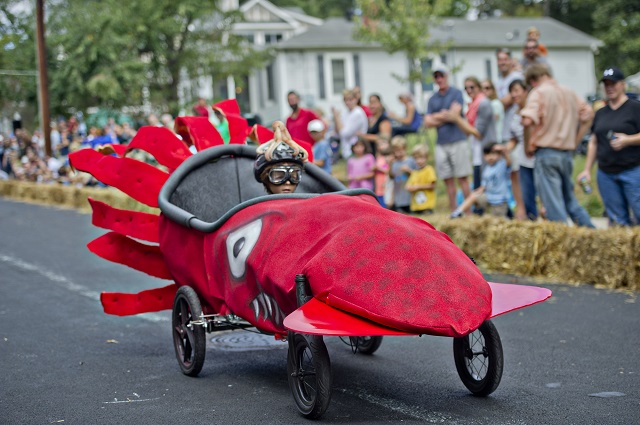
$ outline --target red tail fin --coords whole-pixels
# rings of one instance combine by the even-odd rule
[[[111,232],[95,239],[87,245],[90,251],[104,259],[127,266],[155,277],[172,280],[173,278],[167,267],[162,254],[158,246],[146,245],[114,232]]]

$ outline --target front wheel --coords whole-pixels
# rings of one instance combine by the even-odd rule
[[[204,364],[206,349],[205,329],[199,325],[194,325],[192,322],[199,319],[202,314],[201,304],[195,291],[190,286],[181,286],[175,294],[172,316],[173,339],[176,357],[183,374],[194,377],[198,375]]]
[[[477,330],[464,337],[454,338],[453,349],[456,369],[464,385],[476,396],[487,396],[496,390],[501,380],[503,369],[503,352],[500,337],[496,328],[490,320],[485,320]]]
[[[327,410],[330,401],[332,380],[330,361],[327,349],[321,336],[310,336],[289,332],[289,349],[287,362],[288,382],[298,409],[303,416],[309,419],[317,419]]]

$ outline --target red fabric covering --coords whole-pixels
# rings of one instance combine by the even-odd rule
[[[247,121],[241,114],[239,106],[236,99],[228,99],[212,105],[212,108],[222,113],[229,123],[229,131],[230,137],[229,144],[246,144],[246,139],[248,136],[251,129],[248,125]]]
[[[143,291],[137,294],[115,293],[102,292],[100,298],[105,313],[115,315],[122,316],[133,315],[142,313],[155,312],[172,308],[175,294],[178,288],[174,283],[165,287]]]
[[[84,149],[71,153],[69,157],[71,165],[81,171],[88,172],[103,183],[117,188],[138,201],[152,207],[158,207],[158,195],[167,178],[168,174],[148,164],[129,158],[121,158],[103,155],[91,149]]]
[[[229,123],[229,127],[230,139],[229,144],[246,144],[246,139],[248,136],[250,129],[247,120],[240,115],[228,114],[225,116]]]
[[[198,152],[210,147],[224,144],[222,137],[207,117],[177,117],[175,121],[175,130],[182,138],[187,145],[194,144]]]
[[[475,329],[491,314],[491,289],[474,263],[443,234],[422,220],[401,215],[381,208],[372,196],[362,195],[354,197],[333,194],[307,199],[268,200],[236,212],[217,232],[185,238],[186,233],[200,233],[162,220],[160,228],[161,250],[179,285],[192,285],[205,305],[215,312],[232,311],[266,332],[284,333],[283,318],[296,309],[294,277],[302,272],[307,276],[314,297],[330,306],[398,330],[412,333],[451,336],[462,336]],[[177,272],[189,269],[188,280]]]
[[[159,216],[152,214],[114,208],[105,203],[90,198],[88,199],[93,211],[92,218],[92,224],[98,227],[114,231],[122,235],[131,237],[149,242],[159,243],[159,232],[158,228]]]
[[[155,277],[172,280],[173,278],[165,263],[163,256],[158,246],[146,245],[135,241],[127,237],[114,232],[111,232],[95,239],[87,245],[90,251],[102,258],[117,263],[122,264]]]
[[[141,128],[127,146],[127,152],[133,149],[140,149],[152,155],[160,164],[165,166],[171,171],[175,170],[183,161],[192,155],[185,143],[176,137],[174,133],[168,129],[163,127],[158,127],[146,126]]]
[[[213,104],[212,107],[214,110],[218,110],[223,113],[223,115],[231,114],[232,115],[240,115],[241,113],[240,108],[238,104],[236,99],[229,99]]]
[[[261,144],[273,139],[274,135],[273,131],[263,126],[257,124],[252,127],[250,134],[250,137],[255,141]],[[302,140],[296,139],[293,140],[297,143],[307,151],[309,157],[309,161],[313,163],[313,150],[312,145]]]

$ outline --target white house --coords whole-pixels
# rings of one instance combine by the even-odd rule
[[[460,88],[465,77],[473,75],[481,79],[498,77],[495,50],[500,47],[510,48],[515,58],[521,58],[527,29],[533,25],[540,30],[542,43],[546,45],[549,52],[548,58],[555,78],[562,84],[569,86],[583,97],[595,92],[597,84],[594,55],[603,42],[551,18],[496,18],[471,21],[460,18],[447,18],[431,30],[432,40],[449,41],[451,48],[423,65],[424,83],[413,86],[399,82],[392,74],[408,75],[408,61],[402,53],[388,55],[379,45],[362,43],[353,39],[354,24],[343,18],[331,18],[324,21],[306,15],[299,9],[278,8],[266,0],[251,0],[241,6],[246,22],[235,27],[234,32],[248,36],[252,34],[255,45],[274,43],[277,53],[273,62],[250,77],[244,104],[254,113],[260,115],[265,123],[286,117],[290,112],[286,99],[287,91],[294,90],[300,93],[305,106],[319,108],[328,114],[333,106],[342,107],[342,89],[361,86],[365,104],[368,94],[379,93],[388,109],[402,113],[402,106],[396,97],[400,92],[411,91],[417,96],[419,109],[424,110],[426,101],[432,92],[430,68],[441,61],[451,67],[460,69],[450,77],[450,83]]]

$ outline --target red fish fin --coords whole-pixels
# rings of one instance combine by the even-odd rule
[[[163,279],[173,279],[173,278],[165,263],[163,255],[158,246],[149,245],[143,244],[127,237],[114,232],[110,232],[93,240],[87,245],[90,251],[102,258],[112,262],[122,264],[155,277]]]
[[[240,115],[241,113],[240,108],[238,104],[236,99],[227,99],[212,105],[212,108],[220,112],[224,115]]]
[[[100,298],[105,313],[120,316],[125,316],[171,309],[173,304],[175,294],[178,288],[177,284],[171,284],[165,287],[146,290],[136,294],[118,293],[112,293],[102,292]]]
[[[188,145],[194,144],[198,152],[210,147],[224,144],[222,137],[207,117],[177,117],[175,121],[175,128],[177,133],[182,137],[184,142]]]
[[[127,146],[127,152],[133,149],[141,149],[150,154],[161,164],[165,166],[172,171],[176,169],[183,161],[192,155],[185,142],[177,138],[173,132],[166,128],[160,127],[145,126],[141,128]]]
[[[121,158],[110,156],[105,156],[91,149],[82,149],[70,154],[70,161],[72,166],[81,171],[88,172],[101,182],[119,189],[134,199],[151,207],[158,207],[158,197],[160,190],[168,178],[168,174],[148,164],[129,158]]]
[[[127,149],[127,146],[118,144],[107,144],[99,146],[96,150],[99,152],[104,155],[110,155],[115,154],[120,157],[124,156],[125,153]]]
[[[267,128],[259,124],[255,124],[252,128],[249,137],[255,142],[262,144],[274,138],[274,132]]]
[[[88,199],[93,211],[92,218],[92,224],[98,227],[114,231],[122,235],[131,237],[145,241],[155,243],[159,243],[159,216],[152,214],[127,210],[117,209],[105,203],[89,198]]]
[[[509,284],[489,282],[492,293],[492,307],[491,318],[522,308],[538,303],[542,302],[551,297],[552,293],[549,289],[539,287],[515,284]]]

